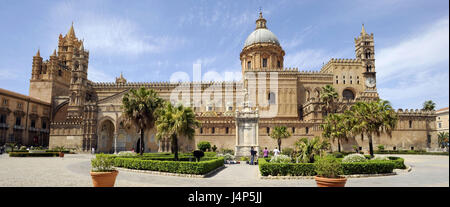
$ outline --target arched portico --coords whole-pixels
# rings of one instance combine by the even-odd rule
[[[106,117],[99,122],[100,123],[98,131],[97,152],[108,153],[113,153],[114,151],[114,143],[115,127],[113,119],[108,117]]]

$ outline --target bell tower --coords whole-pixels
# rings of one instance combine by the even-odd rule
[[[89,52],[84,50],[83,42],[81,42],[80,47],[72,50],[73,55],[70,60],[71,60],[70,68],[71,72],[70,89],[70,99],[68,109],[68,117],[81,117],[83,114],[83,108],[86,100],[87,94],[87,74],[88,66]]]
[[[364,24],[362,24],[361,32],[359,37],[355,38],[355,50],[356,58],[362,61],[364,70],[363,74],[365,87],[365,91],[369,92],[370,91],[376,91],[376,82],[375,61],[374,38],[373,33],[367,34],[364,27]]]

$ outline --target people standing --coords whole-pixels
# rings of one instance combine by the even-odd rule
[[[255,156],[256,154],[256,150],[255,152],[254,147],[251,147],[251,152],[250,150],[251,154],[251,160],[250,164],[253,165]]]
[[[280,154],[280,152],[277,147],[272,151],[274,152],[274,156],[276,156]]]
[[[264,158],[268,158],[269,150],[268,152],[267,147],[265,147],[265,149],[263,151],[263,156]]]

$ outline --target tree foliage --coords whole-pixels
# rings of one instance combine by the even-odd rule
[[[193,110],[189,107],[185,107],[181,104],[174,106],[170,102],[166,102],[163,108],[161,108],[157,111],[158,117],[156,121],[157,129],[156,137],[158,140],[161,139],[166,138],[171,140],[172,151],[175,155],[175,160],[178,160],[178,137],[183,136],[191,140],[194,138],[195,132],[195,128],[201,124],[196,120]]]
[[[359,134],[363,137],[364,134],[368,135],[369,141],[369,151],[372,158],[373,156],[373,144],[372,137],[375,133],[378,137],[382,132],[386,133],[390,136],[392,136],[392,132],[396,126],[398,118],[397,115],[388,101],[379,99],[381,100],[370,102],[359,102],[355,103],[347,113],[348,123],[353,134],[354,135]]]
[[[315,156],[319,156],[323,157],[325,151],[329,149],[330,145],[330,143],[326,140],[320,139],[319,137],[315,137],[311,139],[305,138],[300,138],[296,143],[295,141],[295,146],[297,154],[297,160],[298,162],[307,163],[314,163],[315,159]]]
[[[163,101],[154,90],[141,87],[139,90],[132,89],[124,95],[122,101],[122,105],[123,113],[126,125],[133,125],[137,127],[140,131],[141,136],[140,139],[141,146],[139,146],[141,156],[143,153],[144,133],[145,129],[149,128],[153,128],[156,120],[156,113],[157,109],[161,107]]]
[[[425,101],[423,105],[423,110],[425,110],[430,111],[435,110],[435,106],[436,104],[431,100],[427,100],[429,101]]]
[[[287,130],[286,126],[276,126],[270,134],[270,137],[274,139],[277,139],[278,146],[280,151],[281,151],[281,140],[287,138],[291,136],[291,133],[287,131]]]
[[[327,114],[332,112],[335,107],[335,102],[338,97],[338,94],[335,89],[332,85],[326,85],[322,87],[322,92],[320,95],[320,99],[325,103],[325,107]]]

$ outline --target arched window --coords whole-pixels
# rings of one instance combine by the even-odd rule
[[[409,128],[412,128],[412,120],[409,120]]]
[[[264,68],[267,67],[267,58],[263,58],[263,62],[262,63],[264,64],[262,64]]]
[[[310,133],[309,132],[309,128],[307,126],[305,129],[306,134]]]
[[[276,96],[275,98],[275,93],[271,92],[268,94],[268,101],[270,105],[272,105],[276,103],[276,98],[275,100]]]
[[[212,127],[211,133],[214,134],[215,132],[215,127]]]
[[[227,135],[229,132],[229,127],[226,127],[226,131],[225,129]]]
[[[354,100],[355,97],[353,92],[351,90],[347,89],[344,90],[342,95],[344,99],[349,100]]]
[[[247,69],[251,69],[251,61],[248,61],[247,64]]]
[[[268,126],[266,129],[267,134],[271,133],[270,132],[270,128]]]

